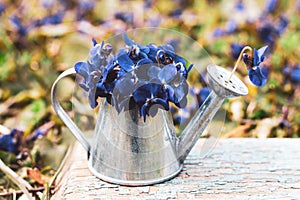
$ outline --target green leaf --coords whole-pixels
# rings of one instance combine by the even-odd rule
[[[287,51],[291,53],[293,52],[299,47],[300,43],[300,33],[298,32],[291,32],[287,34],[282,36],[279,40],[279,41],[280,46],[285,50],[283,51]]]
[[[275,67],[273,68],[277,68],[277,69],[282,67],[281,64],[282,59],[282,55],[278,53],[274,53],[271,55],[272,65],[273,66]]]
[[[262,119],[270,116],[269,113],[262,109],[255,111],[251,117],[251,119]]]
[[[9,119],[5,121],[4,125],[8,127],[16,127],[21,130],[24,130],[26,136],[30,132],[35,125],[44,117],[47,111],[46,102],[42,99],[38,99],[40,100],[35,100],[33,101],[20,112],[17,116],[10,118]]]
[[[0,158],[4,163],[8,165],[16,162],[16,156],[12,153],[4,151],[0,151]]]
[[[211,45],[211,49],[212,53],[222,53],[226,52],[227,44],[227,42],[223,39],[219,39],[217,40]]]
[[[12,59],[8,59],[6,54],[4,52],[0,52],[0,81],[6,80],[13,71],[14,67],[14,62],[13,64]]]

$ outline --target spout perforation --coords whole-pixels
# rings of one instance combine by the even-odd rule
[[[221,95],[225,95],[224,97],[244,96],[248,94],[248,90],[244,83],[237,77],[234,74],[230,80],[228,80],[228,79],[230,75],[230,71],[226,70],[227,69],[212,64],[207,67],[208,77],[208,82],[210,86],[217,94]]]

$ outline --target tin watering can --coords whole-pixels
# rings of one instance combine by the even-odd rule
[[[74,123],[61,106],[56,96],[56,88],[58,81],[67,76],[75,73],[75,69],[69,69],[62,73],[53,84],[51,95],[53,107],[56,112],[72,133],[83,146],[88,154],[88,165],[91,172],[99,178],[105,181],[118,184],[134,186],[149,185],[165,181],[174,177],[181,171],[184,161],[196,142],[222,104],[225,98],[237,97],[247,95],[248,89],[241,80],[234,75],[227,81],[231,74],[231,72],[221,67],[212,64],[207,67],[208,83],[211,90],[210,94],[183,131],[180,137],[176,137],[175,131],[171,114],[167,111],[159,109],[157,115],[144,121],[137,110],[130,110],[119,113],[109,104],[105,100],[101,99],[98,116],[92,142],[88,142],[81,130]]]

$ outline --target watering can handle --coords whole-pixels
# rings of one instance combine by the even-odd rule
[[[71,68],[64,71],[64,72],[60,74],[53,84],[51,91],[51,96],[52,104],[54,109],[57,114],[62,120],[70,130],[71,132],[75,137],[82,145],[88,153],[89,155],[90,145],[89,143],[82,132],[76,125],[73,121],[65,111],[60,104],[56,96],[57,83],[63,78],[76,73],[74,68]]]

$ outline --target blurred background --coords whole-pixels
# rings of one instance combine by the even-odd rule
[[[76,62],[87,60],[93,37],[99,42],[107,40],[113,36],[135,28],[154,27],[170,29],[187,35],[205,50],[215,64],[231,69],[244,46],[248,45],[257,49],[265,45],[270,45],[262,68],[268,79],[267,85],[259,88],[249,82],[246,67],[239,67],[236,73],[242,79],[249,89],[249,95],[224,101],[223,108],[226,112],[225,127],[220,137],[256,137],[260,138],[273,137],[300,137],[300,83],[300,0],[268,0],[264,1],[240,0],[209,0],[205,1],[187,0],[162,1],[154,0],[143,1],[107,0],[98,1],[86,0],[0,0],[0,158],[35,187],[44,185],[55,172],[72,139],[68,131],[52,109],[50,98],[51,85],[61,72],[73,66]],[[70,98],[74,91],[74,78],[64,79],[58,92],[61,99],[72,116],[72,104]],[[205,93],[205,84],[200,76],[192,76],[191,82],[200,88],[192,88],[191,95],[201,99]],[[7,193],[17,187],[0,171],[0,192]],[[90,121],[93,116],[86,116],[79,120],[85,122]],[[208,133],[202,137],[209,137]]]

